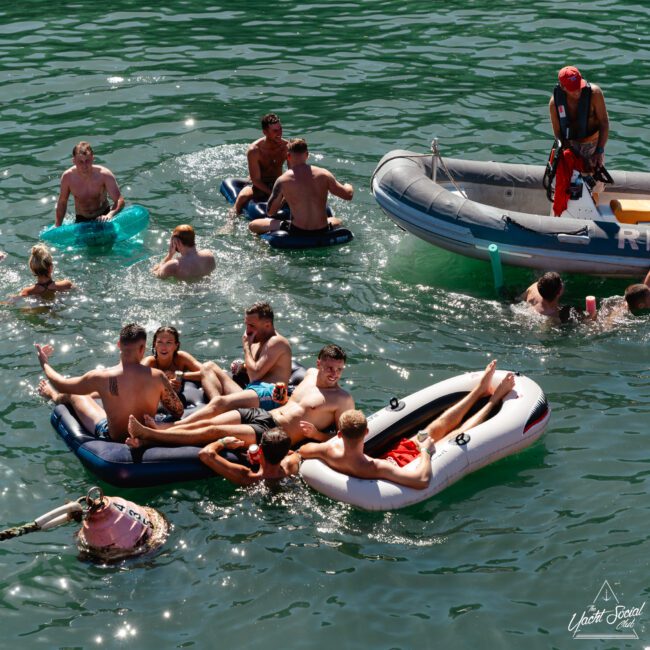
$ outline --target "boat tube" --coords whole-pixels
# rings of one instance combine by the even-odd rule
[[[436,246],[477,259],[489,260],[489,245],[497,244],[503,264],[563,272],[577,272],[604,276],[637,277],[646,272],[650,255],[650,173],[610,171],[614,183],[597,196],[592,194],[587,183],[582,183],[559,218],[551,216],[551,207],[543,184],[545,166],[452,159],[400,150],[385,155],[376,168],[371,181],[372,192],[381,208],[399,227]]]
[[[149,223],[149,211],[141,205],[132,205],[123,209],[110,221],[95,221],[65,224],[58,227],[51,226],[43,229],[39,235],[42,240],[58,247],[105,247],[132,238],[147,227]]]
[[[336,471],[319,460],[311,459],[303,461],[300,471],[303,479],[313,488],[331,498],[367,510],[388,510],[401,508],[426,500],[466,475],[529,446],[543,434],[550,417],[550,409],[544,393],[536,383],[527,377],[517,374],[513,390],[506,396],[499,410],[487,420],[460,435],[451,434],[437,443],[435,451],[431,457],[432,477],[428,486],[421,490],[406,487],[384,480],[372,480],[355,478]],[[369,456],[380,457],[402,438],[412,436],[453,404],[461,399],[477,385],[482,373],[474,372],[454,377],[427,387],[401,400],[393,397],[388,406],[368,417],[368,430],[363,449]],[[506,371],[495,371],[492,383],[494,389],[505,376]],[[332,444],[343,444],[341,438],[335,438]],[[412,463],[421,463],[419,456]]]

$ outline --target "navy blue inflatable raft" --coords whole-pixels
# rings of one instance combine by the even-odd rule
[[[57,405],[50,416],[52,425],[70,449],[90,472],[103,481],[119,487],[145,487],[207,478],[216,476],[199,458],[200,446],[150,447],[136,450],[123,443],[101,440],[85,430],[73,413],[66,405]],[[202,388],[189,381],[183,385],[183,397],[187,406],[184,415],[188,415],[206,403]],[[292,374],[288,383],[289,393],[304,377],[306,370],[302,365],[294,361],[292,367]],[[226,451],[221,454],[232,462],[247,463],[246,454]]]
[[[281,230],[263,235],[260,237],[274,248],[287,249],[298,249],[324,247],[347,243],[354,238],[352,232],[346,228],[338,227],[316,232]],[[245,179],[237,178],[227,178],[222,181],[220,188],[221,193],[231,205],[234,204],[239,193],[249,182]],[[244,209],[244,216],[250,221],[260,218],[268,218],[266,202],[255,202],[250,200]],[[275,214],[274,218],[284,221],[290,221],[291,216],[288,208],[284,207]],[[328,205],[327,210],[328,217],[333,215]]]

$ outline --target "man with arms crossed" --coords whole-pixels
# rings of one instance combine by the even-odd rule
[[[248,228],[257,235],[282,229],[296,234],[302,231],[315,232],[322,231],[341,225],[341,220],[335,217],[327,217],[327,198],[329,193],[348,201],[353,199],[353,187],[350,183],[340,184],[332,173],[325,169],[307,164],[309,154],[306,141],[302,139],[293,139],[288,144],[288,162],[289,170],[280,176],[274,185],[267,207],[269,218],[252,220]],[[285,198],[291,210],[291,222],[286,222],[272,218],[282,205]]]
[[[237,197],[233,210],[235,214],[239,214],[250,200],[258,202],[266,201],[276,180],[282,173],[283,164],[287,158],[287,141],[282,138],[282,126],[277,115],[270,112],[261,119],[261,125],[264,137],[257,140],[248,147],[247,156],[249,174],[252,184],[244,187]]]
[[[60,192],[56,207],[55,226],[59,227],[62,223],[66,213],[68,200],[71,193],[74,198],[76,217],[76,222],[101,221],[107,221],[111,219],[123,208],[125,203],[114,175],[108,168],[98,165],[94,165],[94,154],[91,146],[88,142],[80,141],[73,149],[73,161],[74,165],[64,172],[61,178]],[[109,203],[108,196],[113,202],[112,208]]]
[[[249,382],[244,390],[215,362],[206,362],[201,368],[201,383],[210,401],[205,408],[189,417],[186,421],[193,422],[196,418],[205,419],[207,413],[210,417],[236,408],[259,407],[269,410],[281,405],[272,398],[276,382],[287,383],[291,374],[292,356],[291,348],[288,340],[277,332],[274,326],[274,315],[272,307],[266,302],[257,302],[245,310],[245,332],[242,337],[244,360]]]
[[[122,442],[126,438],[129,415],[142,420],[146,415],[154,416],[160,402],[177,418],[183,414],[183,406],[164,373],[160,370],[141,365],[146,346],[146,331],[141,327],[131,323],[122,328],[118,343],[120,362],[111,368],[92,370],[80,377],[65,378],[49,365],[49,358],[54,350],[50,345],[41,346],[36,344],[38,358],[49,382],[42,380],[39,385],[39,394],[57,403],[66,403],[73,407],[86,431],[94,432],[97,438]],[[93,399],[92,394],[98,394],[102,401],[103,408]]]
[[[497,362],[493,360],[487,367],[478,384],[470,393],[429,424],[425,429],[428,435],[410,460],[420,457],[420,463],[413,465],[399,466],[390,456],[386,459],[370,457],[363,453],[364,438],[368,431],[366,418],[360,411],[354,410],[346,411],[340,417],[338,435],[343,439],[343,446],[335,445],[330,441],[322,443],[310,443],[302,446],[298,452],[303,459],[318,458],[334,469],[343,473],[363,479],[382,479],[416,489],[423,489],[428,486],[432,473],[431,456],[435,450],[434,443],[456,435],[478,425],[486,419],[492,411],[514,387],[514,374],[508,373],[493,393],[490,386]],[[463,419],[480,398],[488,396],[489,400],[479,411],[463,423]]]
[[[239,408],[205,419],[197,419],[189,423],[187,419],[166,428],[158,428],[152,418],[145,418],[146,426],[141,425],[134,417],[129,419],[129,433],[132,438],[126,441],[130,446],[137,447],[143,444],[204,445],[227,436],[234,436],[247,444],[260,443],[263,433],[278,426],[288,435],[293,447],[307,437],[321,441],[330,437],[322,431],[337,425],[340,416],[344,411],[354,408],[354,402],[349,393],[338,385],[346,360],[345,352],[338,345],[327,345],[319,352],[316,369],[309,369],[303,381],[299,384],[286,404],[272,411],[255,408]]]
[[[162,261],[154,266],[152,270],[155,275],[160,278],[175,277],[183,280],[202,277],[211,273],[216,267],[214,255],[210,250],[204,249],[197,251],[195,243],[195,233],[192,225],[184,224],[178,226],[174,229],[170,238],[168,253]],[[177,252],[179,256],[175,258]]]

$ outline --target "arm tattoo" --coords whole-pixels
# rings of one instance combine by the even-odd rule
[[[180,417],[183,413],[183,405],[181,401],[174,390],[170,387],[165,386],[163,390],[161,401],[163,405],[170,413],[176,417]]]
[[[119,396],[118,384],[117,377],[115,376],[109,376],[108,381],[110,394],[115,396]]]

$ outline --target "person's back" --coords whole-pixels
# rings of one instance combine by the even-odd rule
[[[110,436],[114,439],[123,439],[128,426],[128,419],[131,414],[142,422],[145,414],[151,416],[155,415],[163,394],[162,371],[136,363],[121,363],[116,366],[101,371],[98,378],[97,389],[107,416]]]
[[[535,283],[529,286],[527,290],[522,294],[521,299],[526,301],[536,313],[555,319],[559,319],[560,315],[560,308],[559,301],[563,293],[564,287],[561,277],[556,272],[547,272]]]
[[[182,280],[187,280],[202,277],[211,273],[216,267],[214,255],[211,251],[205,249],[197,251],[195,244],[195,233],[193,227],[188,224],[181,224],[174,229],[171,236],[167,255],[160,263],[155,265],[152,270],[155,275],[160,278],[175,277]]]
[[[73,283],[67,279],[55,281],[52,277],[54,266],[52,255],[47,247],[42,244],[38,244],[32,247],[29,262],[30,269],[36,277],[37,282],[33,285],[22,289],[19,294],[20,297],[30,297],[39,296],[61,291],[68,291],[74,288]]]

